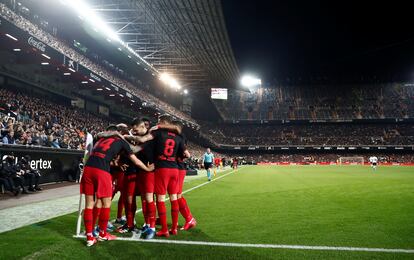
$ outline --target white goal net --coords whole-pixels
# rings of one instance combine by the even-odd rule
[[[364,163],[364,157],[340,157],[339,160],[339,165],[363,165]]]

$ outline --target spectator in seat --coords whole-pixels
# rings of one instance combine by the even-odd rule
[[[2,142],[3,140],[3,144],[16,144],[16,142],[14,136],[14,131],[10,131],[7,133],[8,134],[4,136]]]
[[[7,156],[2,162],[0,170],[0,184],[3,185],[4,189],[11,192],[16,196],[18,196],[21,192],[20,188],[16,187],[13,178],[14,178],[16,173],[13,167],[12,166],[13,160],[9,160]]]
[[[23,173],[24,178],[28,180],[29,182],[29,191],[40,191],[43,190],[39,187],[40,173],[38,170],[31,167],[30,162],[31,159],[29,155],[26,155],[20,160],[19,164],[20,168]]]

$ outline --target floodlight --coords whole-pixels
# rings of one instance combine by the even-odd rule
[[[255,86],[260,85],[262,84],[261,79],[254,77],[250,75],[246,75],[242,77],[240,82],[242,86],[250,88]]]

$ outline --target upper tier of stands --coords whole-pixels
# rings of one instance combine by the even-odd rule
[[[133,94],[144,102],[146,102],[174,116],[191,123],[197,125],[194,119],[167,103],[163,101],[137,86],[139,82],[132,82],[123,78],[119,77],[115,71],[111,71],[105,64],[100,64],[85,56],[62,40],[52,35],[41,28],[24,17],[14,12],[5,5],[0,2],[0,15],[7,20],[11,22],[21,29],[36,37],[52,48],[53,48],[78,63],[84,66],[94,73],[104,78],[114,84]]]
[[[414,143],[414,124],[348,124],[314,124],[292,125],[230,125],[232,124],[218,126],[215,124],[205,123],[201,129],[204,134],[215,144],[236,145],[238,146],[243,145],[294,145],[341,146],[371,146],[394,145],[409,145]]]
[[[364,119],[407,118],[414,118],[414,88],[411,84],[393,83],[388,84],[341,86],[288,86],[284,87],[280,86],[272,88],[257,88],[249,92],[237,91],[230,91],[228,101],[214,101],[224,120],[341,120]]]

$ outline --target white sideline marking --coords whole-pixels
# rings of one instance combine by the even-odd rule
[[[210,183],[214,181],[216,181],[232,173],[236,172],[241,169],[239,168],[235,170],[232,170],[229,172],[219,177],[215,178],[210,181],[208,181],[206,182],[191,188],[187,190],[182,192],[182,194],[184,194],[201,187]]]
[[[228,247],[253,248],[280,249],[307,250],[337,251],[344,251],[367,252],[372,252],[395,253],[403,253],[414,254],[414,249],[400,249],[378,248],[354,247],[347,247],[325,246],[317,246],[295,245],[271,244],[259,244],[237,243],[215,242],[198,241],[176,240],[152,239],[148,240],[136,238],[118,237],[117,240],[124,241],[150,243],[172,244],[187,245],[211,246]],[[74,236],[74,238],[85,239],[85,236],[81,235],[79,236]]]

